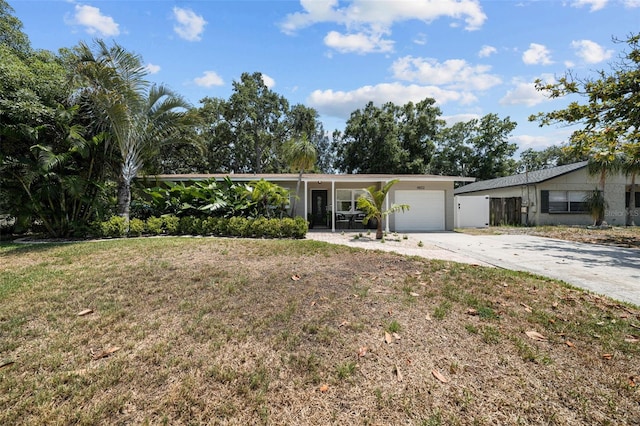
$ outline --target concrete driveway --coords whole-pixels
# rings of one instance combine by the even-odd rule
[[[574,242],[524,235],[485,235],[477,236],[453,232],[400,234],[396,236],[389,236],[384,244],[372,239],[373,236],[354,239],[355,233],[324,233],[310,232],[306,238],[359,247],[389,251],[431,258],[494,266],[512,270],[525,271],[560,280],[581,288],[640,306],[640,250]]]

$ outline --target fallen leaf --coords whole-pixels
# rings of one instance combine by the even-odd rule
[[[301,279],[301,276],[297,274],[295,274],[290,278],[294,281],[297,281]]]
[[[12,360],[10,360],[6,361],[0,362],[0,369],[13,365],[16,362]]]
[[[531,313],[532,313],[532,308],[529,306],[523,303],[521,303],[521,306],[523,306],[526,312]]]
[[[83,316],[87,315],[94,312],[93,311],[92,309],[85,309],[77,313],[77,316]]]
[[[360,347],[358,351],[358,357],[364,357],[366,354],[368,350],[369,349],[365,346],[361,347]]]
[[[312,301],[310,304],[311,306],[315,306],[316,305],[316,301]]]
[[[640,341],[640,339],[632,336],[630,336],[624,339],[624,341],[628,343],[639,343]]]
[[[613,355],[609,353],[606,353],[602,355],[602,358],[608,360],[612,359],[613,357]]]
[[[349,322],[345,320],[346,321],[344,321],[338,325],[340,326],[338,327],[343,327],[349,325]]]
[[[634,376],[630,376],[628,379],[628,385],[631,387],[635,387],[637,385],[635,381],[635,377]]]
[[[567,340],[565,343],[568,347],[573,347],[575,346],[573,342],[572,344],[572,342]]]
[[[395,373],[397,377],[398,382],[402,382],[403,380],[403,376],[398,366],[396,364],[395,369]]]
[[[390,317],[393,313],[393,312],[390,308],[387,312]]]
[[[425,317],[426,320],[428,321],[432,321],[432,319],[429,313],[427,313]]]
[[[326,393],[328,391],[329,387],[327,384],[322,384],[324,385],[321,385],[319,389],[322,393]]]
[[[401,336],[397,333],[393,332],[395,333],[392,333],[392,335],[396,340],[400,340],[401,338]]]
[[[638,329],[640,329],[640,326],[633,324],[628,324],[632,327]]]
[[[436,379],[443,383],[448,383],[449,380],[445,377],[438,371],[434,369],[431,373]]]
[[[93,360],[98,360],[98,359],[107,357],[121,349],[120,347],[112,347],[105,350],[104,350],[97,354],[93,355]]]
[[[386,332],[385,331],[385,335],[384,339],[387,344],[391,344],[393,342],[393,338],[390,333]]]
[[[535,331],[528,331],[524,333],[530,338],[534,340],[541,341],[547,341],[547,337],[546,337],[539,333]]]
[[[474,316],[476,316],[478,315],[478,311],[476,309],[470,308],[468,310],[467,308],[466,314]]]
[[[419,295],[419,294],[414,292],[410,292],[409,294],[414,297],[418,297]]]

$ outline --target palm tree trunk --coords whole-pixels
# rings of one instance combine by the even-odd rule
[[[117,198],[117,214],[125,219],[127,226],[129,221],[130,215],[131,191],[130,182],[125,179],[121,177],[118,181]]]
[[[296,187],[296,192],[295,192],[292,204],[291,215],[290,215],[292,218],[295,217],[296,204],[300,187],[302,178],[303,170],[300,170]]]
[[[382,218],[380,217],[376,217],[377,223],[376,235],[376,239],[380,239],[379,240],[383,238],[382,222]]]
[[[636,174],[634,171],[631,175],[630,195],[629,200],[629,206],[627,210],[627,221],[626,226],[636,226],[635,220],[636,206]]]

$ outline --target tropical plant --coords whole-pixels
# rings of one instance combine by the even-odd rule
[[[364,189],[365,193],[360,196],[357,201],[357,207],[365,213],[363,220],[363,224],[367,224],[371,219],[375,219],[377,222],[376,239],[383,239],[382,223],[384,218],[395,212],[409,210],[409,205],[405,204],[394,204],[385,210],[384,206],[387,195],[392,186],[398,182],[398,179],[393,179],[385,184],[382,189],[378,189],[376,185],[374,185]]]
[[[591,216],[594,221],[594,226],[600,226],[603,222],[608,205],[604,197],[604,193],[596,188],[585,196],[583,200],[586,208],[589,212]]]
[[[182,128],[195,124],[195,116],[189,113],[190,105],[181,97],[164,86],[151,85],[145,78],[147,73],[140,56],[129,52],[117,44],[110,47],[102,40],[96,40],[94,49],[81,42],[75,51],[73,82],[77,88],[73,98],[94,123],[96,130],[108,132],[110,136],[110,143],[117,153],[113,160],[117,163],[117,212],[128,221],[131,201],[131,184],[136,175],[143,167],[148,156],[164,144],[173,143]]]
[[[290,166],[294,170],[299,171],[295,194],[293,198],[290,215],[293,217],[295,214],[296,206],[302,178],[304,171],[313,167],[317,159],[317,152],[315,147],[309,140],[305,132],[298,138],[292,139],[285,147],[286,153],[286,157]]]
[[[276,217],[283,218],[286,214],[290,199],[290,194],[288,190],[278,185],[263,179],[249,183],[251,198],[256,204],[256,213],[251,217],[256,217],[263,216],[269,218]]]

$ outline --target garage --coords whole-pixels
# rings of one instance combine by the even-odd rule
[[[400,232],[423,231],[441,231],[445,230],[445,191],[441,190],[399,190],[395,192],[395,204],[408,204],[411,208],[403,213],[398,212],[394,214],[395,224],[395,231]]]

